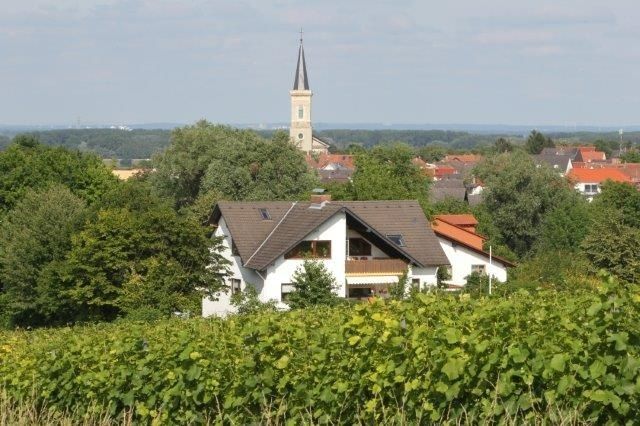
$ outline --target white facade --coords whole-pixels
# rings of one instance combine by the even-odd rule
[[[461,244],[453,242],[448,239],[438,236],[438,239],[442,248],[450,262],[451,266],[451,277],[446,283],[457,286],[464,286],[466,283],[466,277],[470,275],[474,270],[483,269],[485,274],[493,276],[493,278],[504,283],[507,279],[507,269],[505,265],[494,258],[490,264],[488,255],[479,253]]]
[[[588,201],[592,201],[594,196],[600,193],[601,191],[600,183],[594,182],[590,183],[586,182],[580,182],[575,184],[575,189],[587,198]]]
[[[331,258],[315,260],[323,263],[332,274],[338,287],[335,291],[339,297],[348,297],[348,285],[360,286],[372,284],[378,286],[398,282],[399,273],[391,273],[386,275],[376,274],[346,274],[346,260],[351,260],[347,252],[348,238],[365,238],[354,230],[348,229],[346,213],[340,211],[303,238],[307,241],[331,241]],[[272,300],[278,302],[278,306],[283,309],[289,308],[282,300],[283,284],[288,292],[294,273],[303,263],[303,259],[286,259],[283,253],[263,271],[259,272],[242,266],[240,256],[232,256],[232,248],[231,236],[223,218],[221,218],[214,236],[224,237],[223,243],[224,249],[222,253],[231,262],[230,273],[227,283],[230,284],[232,279],[240,280],[240,286],[243,291],[247,285],[253,285],[257,290],[260,300],[264,302]],[[218,295],[217,300],[203,299],[202,312],[205,317],[213,315],[223,316],[235,312],[235,308],[230,304],[231,288]],[[409,283],[417,284],[422,288],[436,285],[437,266],[420,268],[416,267],[409,268]],[[390,257],[372,243],[371,256],[365,256],[373,261]],[[357,260],[366,260],[359,256]]]

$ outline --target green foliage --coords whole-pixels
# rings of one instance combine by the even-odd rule
[[[530,154],[540,154],[544,148],[551,147],[555,147],[554,143],[550,137],[546,137],[541,133],[534,129],[530,134],[526,141],[525,146],[526,151]]]
[[[583,251],[594,269],[604,269],[621,279],[630,283],[640,282],[640,228],[630,226],[625,223],[625,216],[623,211],[607,208],[599,211],[591,225],[590,229],[582,244]]]
[[[505,291],[512,291],[523,288],[532,290],[545,289],[565,290],[574,292],[589,286],[592,284],[589,277],[590,273],[590,265],[583,253],[572,248],[566,251],[550,249],[540,250],[532,257],[522,262],[515,268],[511,269],[508,284],[502,286]]]
[[[97,213],[96,219],[86,225],[83,230],[72,237],[70,249],[65,258],[43,271],[59,302],[65,304],[65,310],[53,309],[48,317],[48,324],[58,324],[70,321],[112,320],[119,316],[135,316],[142,318],[166,317],[176,311],[199,313],[202,295],[214,296],[222,286],[227,263],[220,254],[220,239],[209,239],[209,231],[199,225],[194,215],[179,215],[171,207],[169,202],[151,194],[148,187],[140,183],[128,182],[122,186],[122,191],[105,195],[104,208]]]
[[[247,284],[244,290],[236,293],[231,296],[231,305],[236,307],[238,315],[245,315],[269,312],[275,312],[277,309],[277,302],[272,300],[263,303],[259,298],[258,292],[254,285],[250,284]]]
[[[405,270],[399,278],[398,282],[389,286],[389,295],[392,299],[397,300],[402,300],[406,298],[408,294],[409,281],[408,274],[408,270]]]
[[[329,306],[334,305],[339,301],[334,291],[337,287],[335,279],[322,262],[318,261],[305,260],[301,266],[295,270],[292,280],[292,284],[295,289],[289,296],[287,303],[292,309],[308,308],[318,306]]]
[[[62,184],[68,187],[72,193],[90,203],[96,202],[102,194],[108,191],[117,184],[117,180],[97,156],[67,150],[63,148],[49,148],[39,144],[34,137],[21,135],[15,138],[15,142],[6,151],[0,152],[0,211],[11,209],[25,194],[29,188],[45,188],[54,183]]]
[[[636,148],[637,149],[630,150],[620,156],[621,161],[624,163],[640,163],[640,149]]]
[[[484,201],[482,209],[491,216],[491,225],[495,230],[497,243],[503,243],[512,251],[521,257],[529,253],[539,238],[546,215],[557,206],[565,205],[576,197],[574,190],[551,168],[536,166],[527,154],[521,151],[488,157],[476,167],[475,174],[488,186],[484,193]]]
[[[0,309],[4,318],[0,320],[8,326],[33,325],[44,325],[49,312],[63,309],[56,294],[56,289],[51,287],[46,271],[58,262],[62,260],[71,246],[71,235],[80,229],[88,217],[88,212],[84,202],[69,191],[65,186],[55,184],[48,188],[38,190],[28,189],[23,197],[4,219],[0,226]]]
[[[172,132],[172,143],[166,151],[154,159],[158,169],[152,178],[153,185],[161,192],[173,198],[179,207],[190,205],[202,194],[216,192],[222,199],[239,200],[277,200],[300,199],[307,195],[316,182],[313,176],[309,172],[302,153],[289,140],[289,136],[282,132],[276,133],[270,141],[263,139],[253,132],[246,130],[238,130],[201,121],[192,126],[176,129]]]
[[[513,151],[515,147],[514,146],[510,141],[503,137],[499,137],[496,141],[493,148],[494,148],[495,152],[500,153],[509,152]]]
[[[15,402],[35,397],[37,403],[61,411],[72,409],[79,420],[103,406],[117,419],[128,409],[136,423],[199,424],[208,419],[231,424],[274,423],[275,418],[292,423],[376,424],[381,423],[425,424],[449,421],[456,423],[471,419],[480,424],[500,424],[516,417],[526,423],[541,412],[549,423],[560,423],[555,407],[574,412],[578,421],[600,424],[622,424],[640,416],[640,334],[638,327],[640,299],[638,286],[622,290],[614,284],[604,284],[599,290],[567,292],[543,291],[532,294],[523,291],[497,298],[442,294],[420,294],[406,302],[376,302],[358,305],[232,317],[227,320],[168,320],[150,324],[126,322],[86,327],[0,333],[0,386]]]
[[[354,199],[359,200],[390,200],[417,199],[425,206],[428,198],[428,180],[411,161],[413,157],[413,151],[410,147],[400,144],[389,146],[377,146],[366,153],[356,156],[356,170],[352,179],[352,184]]]
[[[541,225],[541,233],[536,245],[538,251],[563,251],[569,253],[574,253],[580,250],[580,245],[589,230],[590,220],[590,212],[588,203],[584,197],[576,192],[560,199],[557,204],[543,217]]]
[[[621,220],[627,225],[636,228],[640,228],[640,192],[632,184],[609,181],[605,181],[601,187],[601,192],[598,196],[594,198],[592,205],[593,210],[597,212],[612,208],[618,210],[621,214]]]

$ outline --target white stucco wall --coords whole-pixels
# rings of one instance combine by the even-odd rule
[[[408,275],[410,284],[411,284],[413,279],[420,279],[420,289],[425,289],[431,287],[437,286],[437,273],[438,267],[428,267],[422,268],[414,266],[410,270]]]
[[[454,245],[451,241],[441,237],[437,237],[451,265],[451,279],[447,281],[456,285],[465,285],[467,276],[471,274],[472,270],[472,265],[485,265],[487,275],[491,275],[497,280],[503,282],[507,280],[507,270],[505,266],[494,259],[491,266],[489,263],[489,258],[459,244]]]
[[[219,225],[214,234],[215,237],[224,236],[222,244],[224,248],[221,253],[225,258],[231,262],[229,267],[230,273],[229,279],[233,278],[241,280],[241,289],[244,290],[248,282],[253,285],[260,291],[263,286],[263,280],[254,270],[242,267],[240,257],[232,255],[231,246],[231,237],[224,219],[220,219]],[[225,316],[230,313],[235,313],[236,309],[230,303],[231,289],[220,292],[217,296],[217,300],[213,300],[205,297],[202,302],[202,316],[207,317],[212,315]]]
[[[331,240],[331,259],[319,259],[333,275],[339,287],[336,291],[337,296],[344,297],[346,293],[345,285],[346,231],[346,217],[344,213],[338,213],[309,234],[303,239],[308,241],[315,240]],[[260,293],[260,299],[264,301],[272,299],[281,302],[281,285],[284,283],[290,283],[293,275],[297,268],[303,264],[304,260],[300,259],[286,259],[281,255],[274,263],[267,268],[264,287]],[[287,304],[281,303],[280,306],[285,309]]]

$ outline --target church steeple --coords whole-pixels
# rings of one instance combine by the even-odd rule
[[[306,67],[306,63],[304,53],[302,34],[302,29],[301,31],[300,44],[299,48],[295,79],[294,83],[293,90],[310,90],[309,85]]]
[[[308,153],[313,150],[313,132],[311,118],[311,99],[313,94],[309,88],[309,84],[304,53],[301,29],[300,34],[300,41],[296,71],[293,89],[290,91],[291,105],[291,117],[290,136],[293,143],[301,150]]]

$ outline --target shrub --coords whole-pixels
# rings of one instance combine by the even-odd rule
[[[640,416],[640,290],[637,286],[624,289],[609,281],[596,291],[516,293],[500,298],[472,298],[468,295],[418,294],[408,301],[377,301],[360,305],[263,313],[225,319],[165,320],[150,324],[127,322],[50,330],[0,332],[0,386],[13,402],[36,398],[36,403],[81,417],[104,409],[116,418],[129,411],[137,423],[201,423],[213,418],[222,423],[247,424],[282,419],[282,423],[396,423],[413,424],[470,419],[476,423],[495,423],[516,418],[528,423],[541,412],[552,423],[559,421],[554,411],[559,407],[584,422],[623,423]]]

